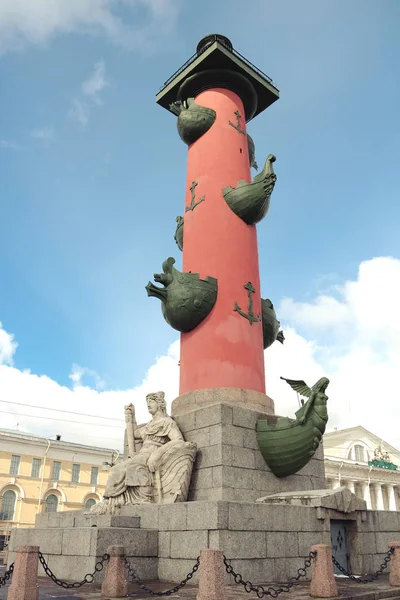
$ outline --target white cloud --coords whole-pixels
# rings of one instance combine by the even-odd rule
[[[75,121],[79,123],[84,127],[88,124],[90,110],[87,103],[75,99],[72,101],[72,105],[67,114],[67,116],[70,120]]]
[[[3,139],[0,139],[0,148],[8,149],[13,150],[17,150],[21,149],[21,146],[15,142]]]
[[[14,339],[14,335],[8,333],[3,327],[0,320],[0,365],[5,364],[13,365],[13,357],[17,348],[18,344]]]
[[[400,446],[400,393],[398,385],[400,358],[400,260],[390,257],[379,257],[360,263],[357,280],[347,282],[335,291],[336,298],[323,296],[310,303],[299,303],[292,300],[284,300],[278,310],[278,317],[316,341],[308,353],[330,378],[329,395],[330,426],[346,427],[360,424],[388,441],[396,441]],[[293,355],[284,370],[292,378],[292,368],[296,377],[300,375]],[[311,384],[314,377],[313,368],[311,364],[304,371],[303,379],[309,378]],[[283,350],[274,344],[270,352],[282,355]],[[298,359],[302,362],[306,353],[298,352]]]
[[[36,128],[30,131],[30,136],[40,141],[45,142],[53,142],[55,137],[53,128],[49,126],[45,126],[41,128]]]
[[[1,0],[0,5],[0,53],[24,49],[28,45],[49,43],[56,35],[73,33],[107,37],[114,44],[133,50],[143,47],[150,47],[157,43],[162,35],[170,32],[176,20],[180,0]],[[140,25],[130,26],[126,24],[126,20],[119,17],[117,13],[121,6],[132,11],[132,21],[137,23],[139,10],[144,8],[145,14],[140,20]]]
[[[99,106],[103,104],[100,94],[104,89],[110,85],[106,78],[105,69],[105,65],[103,61],[99,61],[94,66],[92,74],[81,84],[82,95],[87,99],[85,100],[75,98],[66,116],[71,120],[79,123],[84,127],[88,124],[91,111],[94,105]]]
[[[93,73],[89,78],[82,83],[82,88],[83,94],[92,98],[95,103],[100,104],[102,103],[99,93],[105,88],[109,86],[108,82],[105,75],[105,65],[103,61],[100,61],[95,64]]]
[[[347,282],[331,296],[326,295],[307,304],[284,300],[277,312],[283,326],[286,338],[284,345],[275,342],[266,352],[266,369],[267,393],[275,400],[276,414],[293,416],[298,407],[297,395],[280,377],[304,379],[311,386],[323,374],[330,378],[328,410],[330,415],[329,428],[362,425],[388,442],[400,447],[400,394],[397,384],[400,360],[400,261],[391,257],[371,259],[360,264],[357,280]],[[19,422],[19,428],[47,435],[62,434],[65,439],[121,448],[123,436],[123,406],[133,401],[137,409],[137,421],[146,421],[145,394],[151,391],[165,390],[169,404],[178,395],[179,361],[179,341],[174,342],[165,355],[159,356],[150,368],[139,386],[129,390],[101,390],[103,382],[96,372],[75,365],[71,371],[72,389],[60,385],[44,375],[39,376],[28,371],[20,371],[11,365],[16,346],[13,336],[0,327],[0,375],[0,399],[15,402],[81,412],[121,420],[120,422],[70,415],[0,403],[1,426],[14,428]],[[63,422],[25,417],[29,414],[65,418]],[[327,310],[327,320],[321,317],[326,306],[333,306],[334,316]],[[109,424],[105,428],[95,423]],[[68,423],[69,419],[79,423]]]

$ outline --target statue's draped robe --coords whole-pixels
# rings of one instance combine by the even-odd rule
[[[175,421],[168,416],[163,418],[151,421],[146,425],[135,430],[135,437],[140,436],[143,441],[142,448],[132,457],[112,467],[110,471],[104,496],[104,500],[101,504],[107,506],[107,512],[114,507],[130,504],[146,503],[153,502],[153,477],[147,466],[148,457],[156,450],[172,439],[184,439]],[[104,508],[98,505],[98,509]]]

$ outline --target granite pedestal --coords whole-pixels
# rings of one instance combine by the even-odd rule
[[[94,570],[95,563],[110,545],[122,545],[140,578],[180,582],[192,568],[203,548],[221,549],[244,578],[255,582],[284,581],[297,573],[314,544],[330,544],[330,519],[346,520],[349,524],[351,567],[354,573],[370,573],[380,565],[379,553],[385,553],[390,539],[398,539],[400,528],[400,513],[366,511],[365,503],[349,492],[324,490],[324,467],[322,446],[305,468],[295,475],[282,479],[276,478],[266,465],[258,448],[255,429],[257,419],[273,412],[273,403],[264,395],[237,390],[204,390],[200,393],[192,393],[191,404],[178,399],[173,404],[172,413],[186,439],[197,443],[198,451],[187,502],[165,505],[153,504],[133,505],[120,508],[115,515],[90,516],[80,511],[37,515],[35,529],[13,529],[9,547],[9,564],[14,560],[16,546],[38,544],[50,567],[59,578],[76,581]],[[252,402],[258,396],[260,407],[246,407],[246,401]],[[96,574],[96,581],[101,582],[104,572]]]

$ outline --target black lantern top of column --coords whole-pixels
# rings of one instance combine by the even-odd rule
[[[178,100],[184,100],[189,97],[194,97],[202,91],[207,89],[221,87],[229,89],[237,93],[241,98],[243,102],[247,121],[259,114],[279,98],[279,91],[270,78],[247,59],[234,49],[232,43],[227,37],[220,34],[209,34],[201,39],[197,46],[196,53],[169,78],[156,96],[156,102],[171,112],[170,105]]]

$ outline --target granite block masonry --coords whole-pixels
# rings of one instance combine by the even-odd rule
[[[183,412],[179,397],[172,404],[172,413],[186,440],[195,442],[198,448],[196,460],[193,470],[189,495],[189,500],[202,500],[254,501],[263,496],[283,492],[311,490],[325,488],[325,475],[322,446],[306,466],[294,475],[280,479],[273,475],[264,460],[259,449],[256,436],[256,421],[268,413],[233,402],[236,392],[244,392],[236,395],[239,400],[253,395],[249,391],[224,389],[224,390],[202,390],[185,395],[190,402],[191,410],[188,405]],[[257,398],[262,394],[256,393]]]

